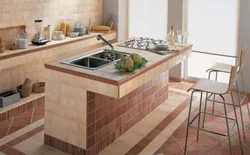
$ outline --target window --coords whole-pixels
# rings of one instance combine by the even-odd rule
[[[233,56],[237,55],[238,29],[238,5],[239,5],[237,0],[188,0],[187,9],[187,31],[191,34],[189,38],[189,43],[193,44],[193,55],[189,58],[186,71],[186,76],[190,78],[196,78],[207,77],[207,73],[204,72],[214,63],[217,62],[232,64],[235,64],[235,59],[230,57],[226,57],[222,55]],[[228,75],[224,74],[226,75],[219,76],[219,81],[228,81]],[[195,53],[196,50],[202,53]],[[203,52],[206,53],[208,54],[203,54]]]

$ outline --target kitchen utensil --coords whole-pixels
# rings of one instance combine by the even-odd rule
[[[31,80],[32,79],[26,78],[22,86],[22,88],[25,88],[32,87],[33,83],[33,81]]]
[[[38,82],[34,84],[33,87],[32,92],[37,93],[44,93],[45,91],[45,82]]]
[[[62,31],[54,31],[53,36],[53,40],[64,40],[65,38],[65,36],[64,36]]]
[[[24,98],[30,96],[30,95],[32,91],[32,85],[31,87],[23,88],[21,84],[20,86],[17,87],[17,90],[20,94],[21,98]]]
[[[42,30],[43,20],[37,20],[33,21],[35,22],[35,27],[34,27],[36,31],[36,33],[33,39],[32,38],[32,43],[36,45],[43,45],[47,43],[48,41],[47,39],[43,37],[42,32]]]
[[[79,34],[79,32],[70,32],[69,36],[72,37],[77,37]]]

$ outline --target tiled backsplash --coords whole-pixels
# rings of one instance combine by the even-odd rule
[[[91,18],[93,25],[100,24],[102,23],[102,0],[0,0],[0,28],[22,25],[26,25],[26,29],[29,36],[32,36],[34,32],[33,24],[35,19],[44,19],[44,26],[50,24],[54,29],[60,20],[68,18],[74,22],[78,22],[83,24],[86,26],[88,23],[88,19]]]

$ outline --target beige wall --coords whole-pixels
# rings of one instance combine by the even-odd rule
[[[174,29],[177,30],[182,30],[183,28],[183,0],[168,0],[168,31],[170,30],[170,26],[174,26]],[[184,62],[182,62],[170,70],[170,77],[174,77],[175,78],[180,79],[184,77]]]
[[[118,41],[119,41],[123,40],[128,39],[128,0],[105,0],[103,4],[103,20],[104,22],[112,15],[114,23],[114,25],[113,29],[117,30],[118,34]]]
[[[249,18],[250,14],[249,8],[250,10],[250,4],[249,0],[241,0],[240,3],[240,19],[239,36],[239,50],[244,49],[246,46],[248,49],[246,59],[245,67],[243,69],[243,74],[245,82],[246,87],[248,92],[250,92],[250,81],[249,83],[250,75],[250,69],[249,71],[250,65],[250,22]]]
[[[87,25],[89,17],[92,19],[93,25],[102,23],[102,0],[0,0],[0,28],[21,25],[27,25],[27,31],[30,36],[34,33],[33,27],[33,23],[34,19],[44,19],[44,26],[50,24],[54,26],[62,19],[68,18],[75,22],[79,22],[85,25]]]

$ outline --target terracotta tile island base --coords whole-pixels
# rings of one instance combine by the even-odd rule
[[[45,96],[45,127],[44,131],[45,135],[45,144],[70,154],[96,155],[126,132],[150,113],[163,102],[168,99],[168,86],[169,74],[168,70],[186,59],[191,52],[192,45],[186,45],[176,52],[164,56],[145,51],[123,48],[118,46],[114,45],[116,50],[129,53],[137,53],[146,58],[149,62],[145,67],[133,73],[120,73],[114,69],[114,64],[109,65],[97,70],[93,71],[66,65],[60,63],[62,60],[57,61],[45,64],[46,70],[46,83],[47,81]],[[84,56],[85,53],[77,56]],[[86,53],[95,52],[97,50]]]

